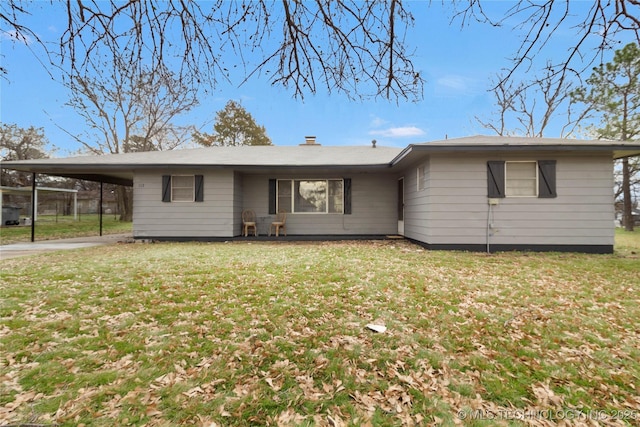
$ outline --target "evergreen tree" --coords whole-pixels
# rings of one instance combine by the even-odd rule
[[[572,93],[572,99],[576,102],[584,103],[588,109],[597,114],[600,121],[600,127],[595,129],[598,138],[623,142],[637,141],[640,137],[640,49],[636,43],[630,43],[623,48],[615,52],[613,61],[594,68],[592,75],[586,82],[588,86],[579,88]],[[626,230],[633,231],[631,184],[635,164],[625,157],[622,161],[622,191],[624,204],[623,213],[623,219]]]
[[[237,102],[231,100],[227,102],[224,108],[216,113],[216,121],[214,125],[214,134],[195,132],[193,135],[194,140],[199,144],[206,146],[230,146],[253,145],[272,145],[271,139],[267,135],[264,126],[258,125],[250,114]]]

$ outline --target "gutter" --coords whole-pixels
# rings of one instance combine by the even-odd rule
[[[433,153],[490,152],[529,152],[533,151],[540,152],[608,152],[612,153],[614,159],[618,159],[628,157],[640,156],[640,145],[614,144],[616,145],[588,144],[584,145],[562,144],[547,145],[539,144],[535,144],[513,145],[508,143],[487,145],[483,144],[447,145],[432,145],[428,143],[426,144],[411,144],[408,146],[391,161],[390,166],[392,167],[397,165],[414,151]],[[616,155],[616,152],[624,152],[624,154]]]
[[[401,151],[394,159],[393,158],[389,164],[390,168],[394,166],[398,163],[413,151],[413,148],[418,146],[413,144],[409,144],[406,148]]]

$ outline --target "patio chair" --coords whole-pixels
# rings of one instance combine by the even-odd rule
[[[243,236],[247,237],[249,233],[249,229],[253,228],[254,236],[257,236],[257,229],[256,216],[254,211],[250,209],[246,209],[242,211],[243,232]]]
[[[277,214],[275,219],[276,220],[271,223],[269,231],[269,236],[271,236],[271,232],[273,228],[275,231],[275,235],[278,236],[281,229],[285,232],[284,233],[285,237],[287,235],[286,228],[286,211],[282,210],[280,210]]]

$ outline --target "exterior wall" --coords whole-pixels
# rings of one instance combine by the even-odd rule
[[[556,160],[556,179],[557,197],[548,199],[531,197],[510,197],[498,199],[498,205],[493,206],[489,241],[490,245],[525,246],[569,246],[614,245],[613,163],[610,155],[559,154],[542,156],[534,153],[515,155],[433,155],[427,160],[428,170],[427,189],[417,193],[415,182],[415,168],[406,171],[406,201],[405,236],[432,245],[486,245],[489,208],[487,193],[487,160]]]
[[[268,233],[270,224],[276,216],[268,214],[269,199],[268,186],[269,179],[296,179],[351,178],[352,182],[351,198],[352,202],[352,213],[348,215],[340,214],[329,214],[291,213],[287,215],[286,226],[288,235],[380,235],[393,234],[397,233],[396,190],[396,181],[393,174],[373,173],[349,173],[342,171],[334,173],[321,173],[315,172],[303,174],[244,174],[243,179],[243,207],[253,209],[256,213],[258,224],[258,232],[263,235]]]
[[[337,214],[314,214],[304,213],[287,215],[287,235],[374,235],[395,234],[397,230],[396,193],[396,180],[394,174],[360,173],[347,173],[343,171],[337,173],[277,174],[245,174],[223,169],[207,170],[175,170],[170,174],[204,174],[204,202],[162,202],[162,175],[169,171],[139,171],[134,174],[134,228],[133,233],[135,238],[223,238],[241,235],[241,213],[243,209],[252,209],[256,212],[259,234],[266,235],[275,216],[268,214],[268,179],[290,179],[305,178],[314,179],[347,177],[352,179],[352,211],[351,215]]]
[[[239,233],[239,227],[235,221],[240,214],[236,214],[238,208],[234,201],[234,194],[237,190],[234,182],[236,178],[233,171],[221,169],[210,170],[138,171],[134,172],[134,205],[133,234],[134,238],[158,238],[162,237],[181,238],[231,237]],[[162,202],[162,178],[164,174],[178,175],[183,174],[189,175],[200,174],[204,175],[204,202]]]
[[[403,173],[404,180],[405,200],[404,220],[405,236],[425,243],[429,242],[429,210],[431,201],[430,196],[431,190],[430,186],[431,180],[431,158],[425,157],[424,161],[414,164]],[[425,178],[422,189],[418,190],[418,184],[417,169],[422,166],[425,170]]]
[[[176,170],[171,174],[204,174],[204,202],[174,203],[162,202],[162,176],[168,170],[136,171],[134,181],[134,238],[226,238],[241,235],[241,213],[243,209],[253,209],[257,214],[259,234],[266,235],[275,216],[269,214],[269,179],[315,179],[347,177],[351,179],[351,215],[296,213],[287,215],[287,231],[289,235],[384,235],[397,233],[397,179],[404,177],[405,198],[404,236],[434,247],[474,247],[478,249],[487,245],[487,226],[490,221],[489,244],[498,247],[531,247],[614,246],[613,163],[609,155],[563,154],[542,156],[532,153],[506,155],[495,154],[433,154],[406,168],[402,173],[381,171],[373,173],[338,171],[299,173],[241,173],[226,169]],[[556,160],[556,198],[512,197],[498,199],[498,205],[491,206],[491,221],[487,193],[487,160]],[[417,190],[417,169],[420,165],[425,167],[424,189]]]

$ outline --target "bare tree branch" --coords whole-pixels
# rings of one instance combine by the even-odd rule
[[[593,0],[590,8],[584,10],[584,3],[567,0],[519,0],[502,16],[492,18],[482,6],[482,0],[456,0],[457,12],[454,18],[460,20],[465,26],[471,19],[495,26],[504,26],[513,21],[517,21],[516,28],[525,29],[525,35],[510,65],[498,83],[514,78],[514,73],[519,70],[529,71],[535,57],[540,55],[544,48],[555,40],[554,35],[561,30],[573,30],[576,36],[571,45],[567,47],[567,54],[549,68],[555,71],[548,77],[563,80],[570,74],[579,78],[582,73],[589,70],[593,65],[601,63],[605,54],[618,45],[621,32],[631,33],[640,44],[640,3],[636,0],[616,0],[612,2]]]
[[[497,108],[488,120],[476,116],[477,121],[483,126],[501,136],[516,135],[535,137],[544,137],[553,119],[558,119],[564,123],[560,137],[567,137],[573,134],[581,121],[574,117],[570,101],[570,92],[572,85],[566,77],[561,75],[559,79],[550,78],[555,73],[549,64],[541,76],[515,84],[499,75],[495,78],[497,82],[492,90]],[[584,114],[580,114],[579,119],[584,118]],[[566,105],[566,109],[562,109]]]
[[[320,0],[313,2],[285,0],[279,3],[261,1],[229,1],[219,0],[209,3],[174,0],[159,3],[151,0],[131,0],[123,2],[114,0],[67,0],[68,27],[60,41],[62,62],[70,69],[71,77],[84,75],[108,62],[119,60],[133,67],[140,67],[143,63],[155,69],[161,65],[170,69],[185,83],[201,90],[216,87],[219,78],[230,81],[240,76],[241,83],[257,74],[268,74],[272,84],[291,88],[297,97],[316,92],[322,87],[328,91],[339,91],[353,98],[375,96],[393,99],[417,99],[421,97],[423,81],[413,65],[402,35],[413,22],[413,18],[400,1]],[[281,22],[281,34],[276,31],[275,22]],[[230,53],[238,62],[228,62]],[[175,68],[173,58],[179,58]]]
[[[197,105],[194,90],[184,85],[167,70],[127,70],[123,63],[101,73],[100,78],[77,77],[69,84],[72,94],[70,104],[79,112],[93,131],[99,135],[86,135],[76,138],[86,149],[95,154],[158,150],[162,148],[171,149],[183,143],[185,139],[169,142],[168,136],[188,135],[192,129],[181,129],[173,124],[173,119]]]

